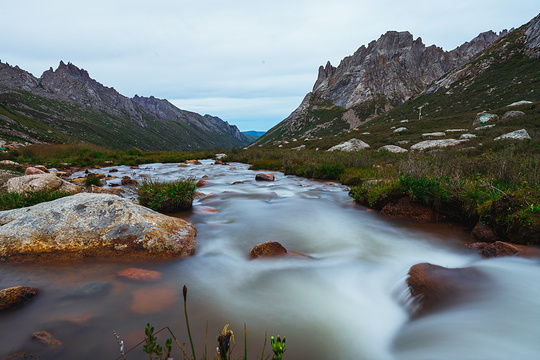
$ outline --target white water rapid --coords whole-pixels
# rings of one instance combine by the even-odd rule
[[[183,316],[182,285],[188,286],[188,308],[197,357],[202,358],[206,325],[208,320],[208,354],[215,354],[215,338],[225,324],[230,323],[236,339],[234,358],[243,357],[243,325],[247,325],[249,359],[260,358],[266,330],[268,334],[265,359],[271,352],[269,335],[287,336],[285,359],[448,360],[479,360],[540,359],[540,261],[517,258],[483,259],[462,245],[469,235],[463,228],[446,224],[424,225],[382,218],[376,213],[354,204],[345,187],[335,183],[314,181],[269,171],[277,178],[274,182],[255,181],[255,172],[243,164],[213,165],[213,161],[205,160],[202,165],[148,164],[135,171],[126,166],[116,167],[117,183],[124,174],[139,179],[146,176],[163,180],[191,177],[209,182],[199,190],[208,196],[195,200],[193,211],[176,214],[194,223],[198,231],[196,253],[193,257],[171,261],[134,263],[96,262],[68,265],[1,265],[0,287],[26,285],[41,288],[41,294],[24,307],[0,316],[0,359],[11,351],[30,351],[42,359],[114,359],[120,355],[113,330],[124,340],[126,350],[144,338],[144,326],[149,322],[158,329],[168,325],[191,354]],[[472,267],[483,273],[489,281],[473,298],[445,310],[414,320],[410,317],[411,299],[405,282],[410,266],[423,262],[449,267]],[[286,249],[308,256],[250,260],[249,252],[252,247],[266,241],[279,241]],[[158,283],[142,284],[119,279],[115,273],[128,267],[137,267],[159,271],[163,276]],[[65,294],[82,285],[103,281],[112,285],[110,292],[91,298],[65,298]],[[60,349],[47,349],[29,339],[33,332],[47,330],[64,343]],[[126,355],[126,359],[148,359],[139,347]],[[183,359],[177,347],[173,347],[174,359]],[[161,333],[158,338],[162,345],[169,334]],[[108,175],[109,167],[98,170]]]

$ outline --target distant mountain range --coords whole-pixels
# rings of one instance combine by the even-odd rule
[[[528,90],[524,85],[538,80],[540,65],[538,61],[540,22],[540,15],[518,29],[499,33],[488,31],[451,51],[446,51],[434,45],[426,47],[420,38],[415,40],[409,32],[390,31],[366,46],[362,46],[351,56],[344,58],[337,68],[328,63],[320,68],[312,92],[308,93],[298,108],[289,116],[255,141],[252,145],[258,145],[295,138],[310,138],[337,134],[349,131],[379,118],[390,119],[396,112],[406,116],[419,116],[419,109],[405,106],[413,101],[423,107],[422,112],[424,116],[445,112],[455,114],[461,111],[482,111],[487,103],[500,104],[520,100]],[[484,99],[471,92],[463,101],[469,105],[461,104],[463,92],[474,88],[477,81],[485,82],[487,74],[499,86],[489,88]],[[458,82],[463,83],[459,93],[450,89]],[[433,101],[420,99],[431,93]],[[513,79],[508,79],[509,74],[513,74]],[[502,78],[509,83],[502,84]],[[501,66],[506,69],[499,73]]]
[[[135,147],[145,150],[186,150],[243,147],[253,141],[240,132],[237,127],[213,116],[199,114],[179,109],[166,100],[137,96],[129,98],[120,94],[113,88],[106,87],[90,77],[88,72],[70,63],[65,64],[62,60],[56,70],[48,69],[39,79],[17,66],[11,66],[0,61],[0,137],[10,140],[34,143],[43,142],[64,143],[87,142],[117,149],[124,149]]]

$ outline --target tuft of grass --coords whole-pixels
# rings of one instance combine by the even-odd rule
[[[185,179],[181,178],[175,181],[170,181],[162,182],[152,179],[143,179],[137,188],[138,198],[140,204],[156,211],[165,212],[173,212],[191,209],[193,200],[197,189],[195,179],[191,178]]]
[[[70,192],[60,191],[55,191],[41,190],[36,192],[14,193],[8,193],[0,195],[0,211],[26,207],[32,206],[40,203],[55,200],[70,195]]]

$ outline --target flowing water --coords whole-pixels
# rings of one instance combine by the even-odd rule
[[[443,224],[423,225],[386,219],[352,202],[345,187],[334,183],[314,181],[274,172],[275,182],[255,182],[255,173],[244,164],[214,165],[209,160],[200,165],[148,164],[135,171],[120,165],[116,176],[130,175],[137,179],[150,176],[162,180],[207,176],[208,185],[199,189],[207,195],[196,200],[192,211],[175,214],[193,222],[198,229],[196,254],[189,258],[170,261],[120,262],[97,262],[51,265],[1,265],[0,288],[25,284],[41,289],[40,295],[18,310],[0,315],[0,357],[21,350],[32,352],[41,359],[115,359],[121,354],[112,330],[125,342],[125,351],[144,338],[144,326],[149,322],[157,329],[168,326],[191,354],[183,313],[182,285],[188,286],[188,311],[198,359],[203,355],[205,333],[208,325],[208,354],[215,354],[215,338],[225,324],[230,323],[236,339],[235,358],[243,356],[243,328],[246,323],[249,359],[260,358],[266,334],[287,336],[285,359],[411,359],[540,359],[540,261],[515,258],[482,259],[462,245],[470,237],[463,228]],[[412,320],[410,310],[413,305],[406,286],[407,273],[411,265],[426,262],[447,267],[472,267],[483,273],[489,281],[471,298],[446,310]],[[288,250],[307,255],[250,261],[249,251],[255,245],[266,241],[278,241]],[[163,275],[158,282],[140,283],[123,280],[116,275],[129,266],[158,271]],[[45,348],[30,338],[35,331],[48,331],[64,343],[59,347]],[[105,284],[97,296],[69,296],[76,288],[92,283]],[[127,359],[147,359],[140,346],[126,355]],[[163,344],[169,333],[158,334],[158,341]],[[182,359],[176,345],[173,350],[174,359]],[[268,338],[266,356],[271,352]]]

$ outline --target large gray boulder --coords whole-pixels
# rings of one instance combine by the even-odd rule
[[[12,193],[34,192],[43,190],[56,191],[66,191],[74,194],[82,192],[82,188],[79,186],[64,180],[53,174],[49,173],[43,173],[45,174],[26,175],[12,178],[7,181],[6,186],[7,192]]]
[[[411,146],[409,150],[418,151],[423,151],[436,148],[441,148],[455,146],[468,142],[470,140],[464,139],[460,140],[450,139],[442,139],[440,140],[428,140],[420,142]]]
[[[196,229],[192,224],[182,219],[161,214],[115,195],[103,194],[80,193],[75,195],[25,208],[11,210],[0,212],[0,260],[9,261],[68,259],[79,257],[161,257],[166,258],[187,256],[194,254]]]
[[[361,140],[359,140],[354,138],[347,141],[334,146],[327,150],[328,151],[337,151],[354,152],[359,151],[370,148],[370,146],[366,143]]]
[[[498,121],[499,119],[498,115],[489,113],[482,112],[477,114],[475,119],[473,122],[472,126],[474,127],[483,126],[485,125],[494,123]]]
[[[525,129],[521,129],[510,133],[504,134],[500,136],[495,138],[494,140],[503,140],[507,139],[512,140],[520,140],[529,139],[531,138],[527,131]]]
[[[401,147],[394,145],[387,145],[380,147],[378,150],[378,152],[385,152],[398,153],[407,152],[407,150]]]

